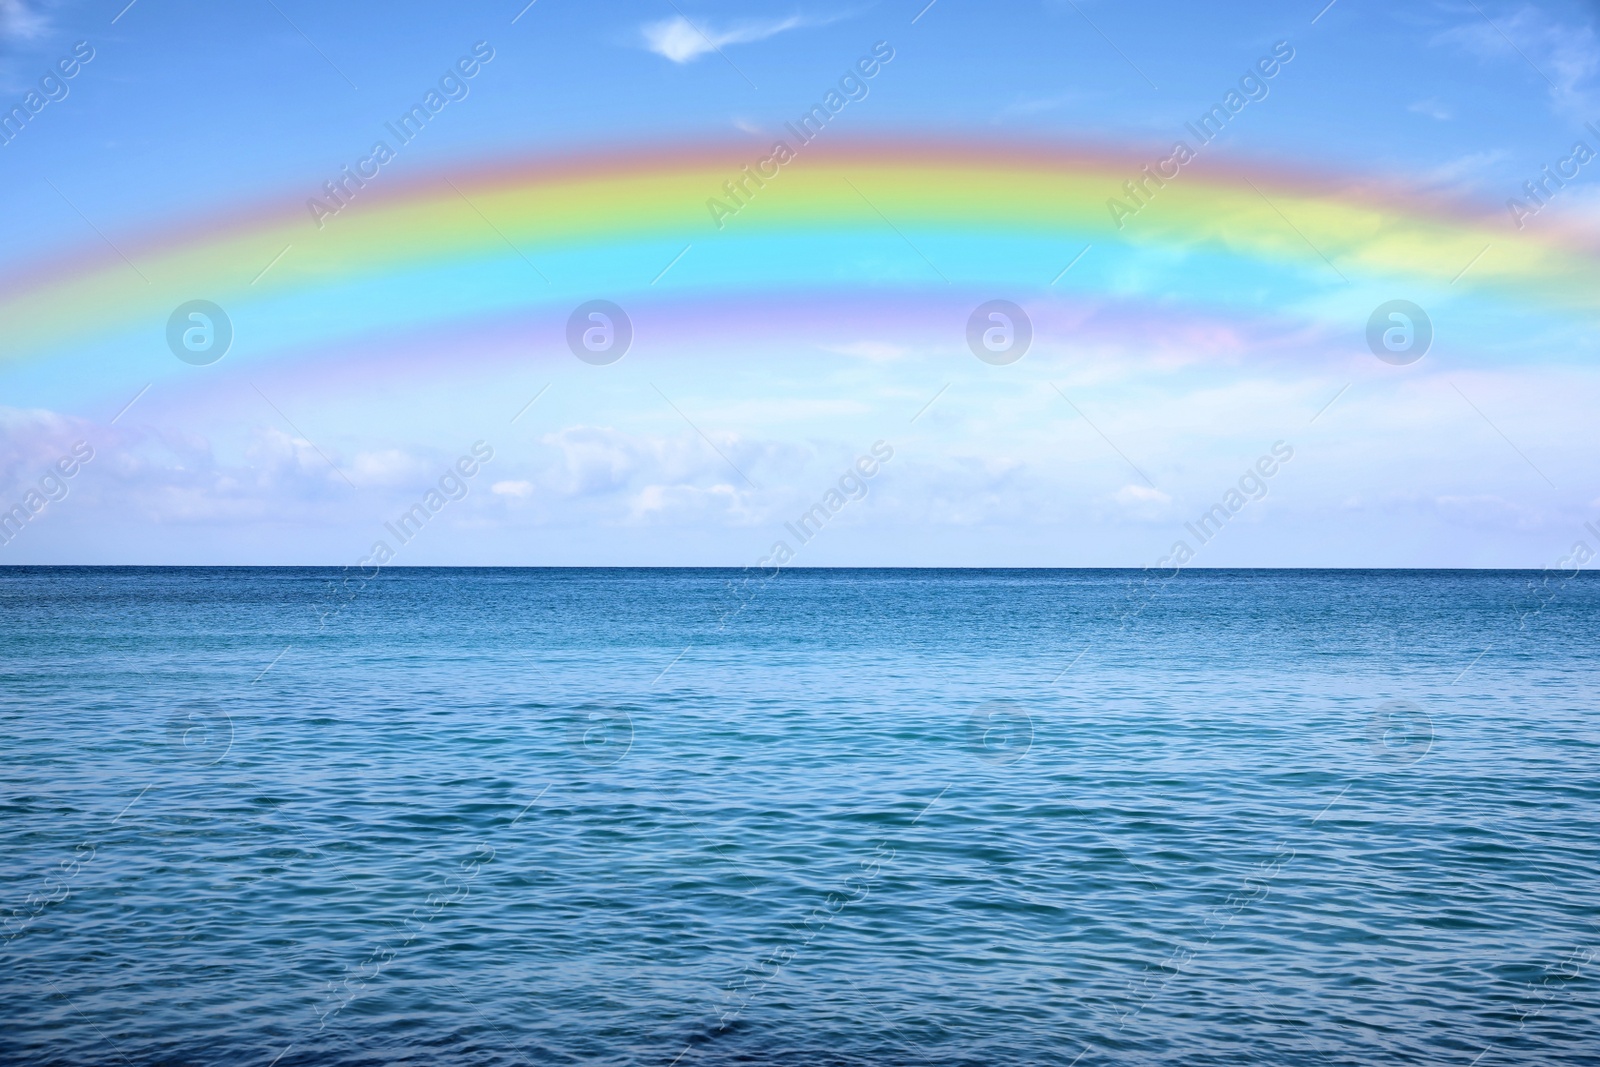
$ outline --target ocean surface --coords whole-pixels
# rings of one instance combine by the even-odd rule
[[[1521,572],[1193,571],[1165,580],[1130,571],[795,570],[769,580],[731,570],[387,570],[365,584],[330,569],[0,568],[0,1062],[97,1065],[616,1064],[1600,1064],[1600,580]]]

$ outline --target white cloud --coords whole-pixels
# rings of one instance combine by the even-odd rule
[[[46,30],[46,21],[42,16],[31,10],[26,0],[0,0],[0,41],[17,40],[31,40],[40,36]]]
[[[764,40],[784,31],[804,25],[804,21],[797,16],[774,22],[746,22],[716,32],[707,25],[699,28],[683,16],[644,25],[641,30],[648,49],[676,63],[684,64],[726,45]]]
[[[519,480],[506,480],[493,483],[491,487],[491,492],[497,495],[522,498],[530,496],[533,492],[535,487],[531,482]]]
[[[1087,102],[1093,99],[1095,94],[1075,91],[1043,96],[1027,94],[1022,94],[1001,109],[1000,116],[1032,116]]]
[[[1150,486],[1139,484],[1127,484],[1113,494],[1113,499],[1129,517],[1137,520],[1152,521],[1163,518],[1170,513],[1171,497],[1165,492]]]
[[[759,470],[782,462],[793,448],[744,438],[740,434],[709,431],[712,447],[693,430],[670,436],[627,434],[607,427],[574,426],[544,436],[542,443],[560,453],[556,463],[539,480],[542,487],[562,497],[603,497],[619,493],[633,493],[648,485],[679,487],[718,485],[731,480],[746,490],[740,473],[759,479]]]
[[[1429,117],[1439,121],[1447,121],[1453,117],[1452,112],[1444,105],[1436,99],[1431,98],[1412,103],[1408,108],[1409,111]]]
[[[1534,5],[1524,5],[1511,14],[1489,10],[1471,18],[1465,23],[1439,35],[1437,41],[1454,44],[1473,54],[1531,66],[1548,85],[1553,104],[1558,110],[1581,115],[1593,109],[1592,84],[1600,68],[1600,48],[1593,25],[1566,25]]]
[[[341,459],[336,452],[323,453],[311,440],[286,433],[274,427],[265,427],[258,431],[253,442],[245,451],[248,468],[255,472],[258,484],[265,486],[307,481],[311,483],[343,484],[344,480],[335,466]],[[210,444],[201,439],[183,442],[186,446],[205,453],[209,460]]]
[[[433,471],[432,466],[397,448],[371,452],[362,452],[357,454],[349,472],[353,481],[362,486],[396,486],[428,481]]]
[[[1114,496],[1119,503],[1130,505],[1155,503],[1164,505],[1171,502],[1170,495],[1152,487],[1130,484],[1117,491]]]
[[[1467,191],[1485,183],[1495,183],[1501,176],[1496,167],[1512,157],[1505,149],[1493,149],[1464,155],[1441,164],[1420,175],[1422,182],[1437,186],[1458,186]]]
[[[753,518],[734,485],[725,482],[704,487],[688,485],[647,485],[630,500],[630,518],[635,521],[659,519],[690,520],[711,518],[728,520],[748,524]]]
[[[77,439],[92,436],[92,425],[82,420],[44,409],[19,409],[0,406],[0,489],[14,481],[30,481],[35,475],[35,468],[47,467]]]

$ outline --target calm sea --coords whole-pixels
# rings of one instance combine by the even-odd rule
[[[47,1064],[1083,1064],[1600,1064],[1600,581],[1520,572],[1191,571],[1165,582],[1128,571],[790,571],[769,582],[716,570],[389,570],[364,585],[315,569],[0,569],[0,918],[0,1061]]]

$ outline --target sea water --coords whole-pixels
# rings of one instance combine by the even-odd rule
[[[51,1064],[1233,1064],[1600,1063],[1600,707],[1600,581],[1522,572],[1190,571],[1171,578],[1131,571],[719,570],[386,570],[363,582],[333,569],[0,569],[0,919],[0,1061]]]

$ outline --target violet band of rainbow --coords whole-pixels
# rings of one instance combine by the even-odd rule
[[[531,347],[560,355],[565,311],[590,298],[677,312],[658,316],[680,341],[783,323],[786,331],[826,323],[832,309],[873,301],[915,334],[935,304],[959,327],[962,308],[990,298],[1098,309],[1153,330],[1268,323],[1359,343],[1366,318],[1379,303],[1402,297],[1423,306],[1460,358],[1499,361],[1587,356],[1600,302],[1600,255],[1581,241],[1516,230],[1499,214],[1479,215],[1348,182],[1265,173],[1253,176],[1195,164],[1151,192],[1137,213],[1117,219],[1108,204],[1149,159],[1135,155],[961,145],[812,145],[737,202],[723,186],[766,152],[723,147],[641,157],[595,157],[373,181],[319,228],[302,202],[313,190],[284,194],[285,205],[153,236],[117,236],[118,249],[15,269],[0,292],[0,362],[31,361],[72,353],[110,370],[134,360],[164,360],[165,321],[178,303],[203,298],[224,307],[234,324],[236,358],[265,359],[339,350],[377,338],[447,337],[537,327]],[[710,201],[739,209],[716,222]]]

